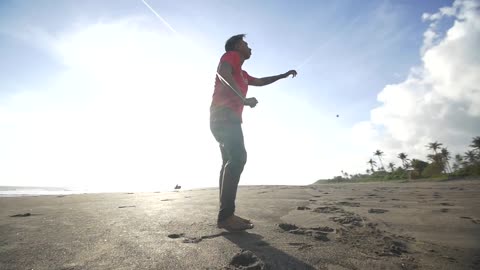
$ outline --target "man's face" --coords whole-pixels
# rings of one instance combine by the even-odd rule
[[[248,47],[248,43],[243,40],[241,40],[237,45],[237,51],[242,55],[244,59],[249,59],[252,53],[252,50]]]

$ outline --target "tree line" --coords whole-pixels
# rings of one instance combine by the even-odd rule
[[[389,162],[385,168],[383,160],[384,152],[380,150],[376,150],[367,162],[368,167],[365,174],[356,173],[352,175],[345,171],[341,170],[342,176],[334,176],[333,180],[366,180],[370,179],[375,180],[415,179],[426,178],[459,177],[480,176],[480,136],[477,136],[472,139],[469,150],[462,154],[458,153],[453,156],[450,152],[447,147],[437,141],[429,143],[425,146],[432,152],[426,156],[426,160],[416,159],[409,159],[408,154],[401,152],[396,155],[400,162],[398,165],[393,162]]]

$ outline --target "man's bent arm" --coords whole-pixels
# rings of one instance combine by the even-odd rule
[[[245,98],[237,85],[232,75],[233,70],[230,64],[226,63],[227,62],[222,62],[219,67],[217,72],[217,76],[219,76],[220,81],[230,90],[235,92],[242,100],[244,102],[245,102]]]

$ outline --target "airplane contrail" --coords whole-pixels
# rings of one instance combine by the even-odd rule
[[[163,24],[169,28],[169,30],[178,35],[178,33],[168,22],[153,9],[145,0],[141,0],[144,4],[146,6],[161,20]]]
[[[148,9],[161,20],[163,24],[169,28],[173,33],[179,36],[181,36],[169,23],[152,8],[145,0],[141,0]],[[240,93],[222,77],[217,71],[216,73],[220,80],[224,83],[229,86],[232,91],[237,95],[245,102],[246,99],[245,96]]]

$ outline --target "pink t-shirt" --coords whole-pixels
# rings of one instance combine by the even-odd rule
[[[215,80],[215,84],[213,96],[212,101],[212,108],[226,107],[232,110],[240,119],[242,122],[242,114],[244,105],[241,99],[229,86],[222,83],[217,75]],[[225,62],[229,63],[231,65],[233,74],[232,75],[242,95],[243,95],[245,98],[248,90],[248,84],[253,78],[245,71],[241,69],[241,61],[239,53],[235,51],[228,51],[220,58],[220,63]],[[215,115],[218,119],[222,117],[222,115]]]

